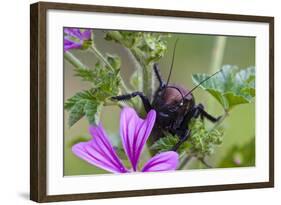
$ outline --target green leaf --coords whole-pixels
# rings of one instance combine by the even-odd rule
[[[227,112],[237,105],[242,104],[250,103],[254,101],[255,93],[255,67],[250,67],[246,69],[240,70],[235,66],[227,65],[222,67],[221,72],[217,74],[199,86],[203,89],[210,93],[223,107]],[[194,74],[192,77],[193,83],[198,84],[210,76],[206,74]]]
[[[107,54],[107,60],[110,64],[115,70],[119,70],[121,66],[121,60],[119,56],[115,55]]]
[[[90,124],[98,124],[100,118],[100,114],[103,106],[106,100],[112,96],[116,96],[119,92],[120,76],[120,71],[121,61],[119,57],[108,54],[106,57],[112,68],[110,68],[103,64],[99,61],[96,63],[95,68],[88,69],[80,68],[75,68],[75,75],[81,77],[83,80],[91,83],[92,87],[91,89],[77,93],[66,101],[64,105],[65,109],[69,111],[69,117],[68,122],[69,126],[73,126],[77,122],[83,117],[86,116]]]
[[[103,104],[103,102],[98,100],[95,95],[97,92],[93,89],[85,91],[76,93],[73,97],[69,98],[65,103],[64,108],[69,111],[69,116],[68,123],[70,127],[72,126],[84,116],[86,115],[87,118],[90,124],[98,124],[99,120],[100,111],[101,111]]]
[[[253,137],[250,141],[241,146],[235,145],[232,147],[230,147],[224,158],[223,158],[219,164],[219,167],[224,167],[222,168],[231,167],[239,167],[254,166],[255,164],[255,138]]]
[[[74,104],[69,111],[69,117],[68,122],[69,126],[72,126],[74,124],[84,116],[84,109],[85,101],[81,101],[83,100],[79,101],[76,101],[78,102]]]
[[[76,68],[75,70],[74,68],[75,74],[75,76],[82,78],[83,82],[84,81],[92,82],[95,78],[95,73],[92,69],[82,68]]]
[[[98,124],[100,120],[100,116],[103,105],[103,103],[95,103],[91,101],[87,101],[84,107],[84,111],[87,118],[90,124],[98,125],[96,124]]]
[[[158,152],[163,152],[171,150],[178,142],[179,141],[179,137],[178,136],[174,136],[168,133],[166,134],[168,135],[162,138],[161,138],[154,143],[151,147],[152,150],[156,150]],[[184,145],[182,145],[178,151],[180,154],[183,150]]]

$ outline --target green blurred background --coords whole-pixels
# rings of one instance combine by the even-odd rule
[[[164,58],[159,61],[161,73],[164,79],[167,79],[175,40],[178,38],[179,42],[177,46],[173,71],[170,82],[180,84],[191,89],[194,85],[191,79],[191,75],[197,73],[213,73],[219,69],[221,65],[226,64],[236,65],[240,68],[246,68],[250,66],[255,66],[255,38],[251,37],[225,36],[185,34],[171,34],[171,38],[167,38],[168,44],[168,50]],[[206,160],[214,167],[226,167],[243,166],[243,160],[252,161],[244,166],[254,166],[255,161],[254,157],[255,115],[255,104],[246,104],[237,106],[230,112],[230,116],[224,122],[225,133],[222,144],[216,148],[214,154]],[[70,128],[67,123],[68,114],[65,110],[64,115],[64,175],[77,175],[106,173],[106,172],[89,164],[73,155],[71,151],[71,146],[82,138],[88,139],[90,137],[88,133],[88,124],[87,119],[83,118]],[[97,48],[103,53],[116,54],[122,58],[121,75],[126,81],[129,86],[129,77],[134,69],[134,62],[126,49],[115,43],[103,40],[104,31],[94,30],[94,40]],[[80,80],[80,78],[74,77],[73,66],[66,61],[64,63],[64,101],[82,89],[87,89],[90,85]],[[119,118],[120,108],[113,106],[109,106],[103,108],[101,120],[107,132],[111,137],[113,144],[119,143],[115,137],[119,131]],[[203,103],[207,111],[215,116],[223,115],[223,110],[211,95],[199,88],[193,93],[197,103]],[[97,59],[92,53],[76,50],[70,51],[85,64],[89,66],[93,67]],[[187,169],[203,168],[201,164],[194,159],[188,166]],[[221,58],[217,63],[213,60]]]

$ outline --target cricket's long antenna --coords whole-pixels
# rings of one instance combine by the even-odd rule
[[[220,70],[216,72],[202,81],[188,92],[184,97],[188,96],[190,93],[191,93],[202,84],[207,81],[211,78],[217,74],[222,71],[221,68]]]
[[[178,37],[175,42],[173,51],[172,62],[170,68],[169,75],[167,81],[167,83],[166,83],[168,86],[171,75],[174,63],[175,52],[178,40]]]

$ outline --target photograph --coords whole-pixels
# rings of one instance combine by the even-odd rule
[[[144,174],[148,172],[179,172],[188,170],[219,169],[232,169],[256,166],[256,141],[255,137],[256,123],[255,96],[256,40],[255,36],[224,35],[192,33],[182,33],[128,30],[114,30],[97,28],[63,27],[62,31],[63,43],[63,126],[63,176],[110,174]]]
[[[39,202],[45,202],[175,194],[244,189],[265,188],[274,186],[274,18],[270,16],[259,16],[189,11],[134,8],[94,5],[55,3],[39,3],[31,4],[30,94],[30,105],[34,111],[30,113],[30,184],[31,200]]]

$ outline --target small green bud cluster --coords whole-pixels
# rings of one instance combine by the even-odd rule
[[[211,130],[206,129],[206,127],[204,123],[201,119],[195,119],[190,122],[191,135],[187,143],[189,144],[187,152],[191,155],[201,159],[212,154],[216,145],[220,145],[222,143],[223,133],[223,129],[221,128],[215,128]]]

